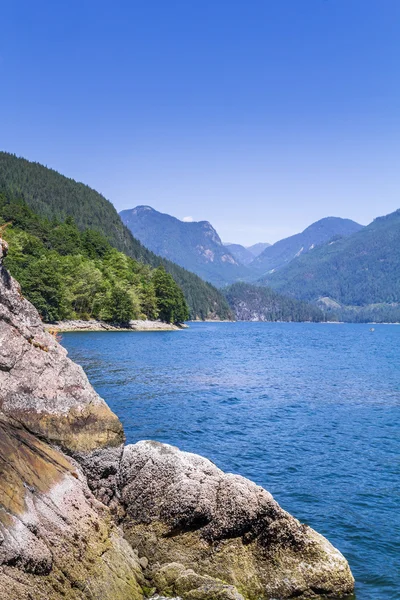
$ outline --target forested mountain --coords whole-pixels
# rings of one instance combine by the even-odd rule
[[[182,289],[189,306],[191,318],[215,318],[226,319],[230,317],[230,310],[224,297],[218,290],[198,277],[168,260],[157,256],[142,245],[123,224],[114,206],[99,193],[87,186],[64,176],[51,169],[8,153],[0,152],[0,190],[9,199],[21,198],[40,216],[51,220],[64,221],[69,215],[81,231],[89,228],[102,233],[114,248],[143,263],[157,268],[161,263]]]
[[[328,304],[334,301],[348,308],[343,312],[345,320],[359,320],[360,313],[366,316],[362,320],[378,320],[398,321],[400,297],[400,210],[386,216],[375,219],[371,224],[348,237],[336,240],[315,249],[311,252],[294,260],[284,268],[263,278],[261,282],[281,292],[294,297],[310,301],[319,301],[327,304],[328,309],[334,312],[339,310],[337,306]]]
[[[279,241],[265,249],[251,264],[251,269],[260,275],[267,275],[269,272],[278,270],[300,255],[308,253],[316,247],[327,242],[336,237],[346,237],[362,229],[362,226],[351,220],[332,217],[327,217],[316,222],[309,226],[301,233],[289,237]]]
[[[162,266],[155,269],[141,263],[116,250],[100,232],[88,229],[84,231],[79,230],[70,216],[63,222],[38,217],[23,200],[13,200],[0,192],[0,224],[4,224],[2,236],[9,244],[9,251],[5,264],[13,276],[18,279],[23,293],[36,307],[45,321],[49,322],[67,319],[87,319],[94,318],[121,324],[127,323],[132,319],[148,318],[153,319],[159,318],[168,322],[182,322],[188,318],[189,312],[182,291]]]
[[[237,319],[245,321],[287,321],[294,322],[309,321],[318,322],[327,320],[324,313],[317,307],[301,301],[286,297],[276,292],[269,288],[257,286],[240,282],[232,285],[224,290],[230,306],[234,312]]]
[[[224,245],[230,253],[236,260],[238,263],[246,266],[250,264],[255,258],[251,251],[239,244],[229,243],[225,243]]]
[[[259,256],[267,247],[271,246],[271,244],[269,243],[264,243],[260,242],[248,247],[247,246],[247,250],[251,252],[251,254],[255,257]]]
[[[172,216],[159,212],[148,206],[139,206],[132,209],[122,211],[119,213],[122,220],[136,238],[140,240],[142,244],[154,252],[172,261],[193,272],[215,285],[220,286],[233,282],[248,275],[247,269],[237,261],[224,245],[216,231],[208,221],[192,222],[184,222]]]

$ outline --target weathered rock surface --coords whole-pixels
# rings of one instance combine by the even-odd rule
[[[106,404],[96,393],[88,381],[83,369],[68,359],[65,349],[59,345],[53,336],[44,331],[40,318],[36,310],[22,295],[19,285],[10,276],[4,267],[0,265],[0,408],[3,413],[11,416],[25,425],[29,430],[70,451],[88,451],[106,446],[119,446],[124,440],[122,425]],[[0,258],[6,251],[6,246],[3,241]]]
[[[352,591],[353,579],[346,560],[327,540],[307,526],[301,524],[281,508],[268,492],[243,477],[224,473],[209,461],[199,456],[181,451],[169,445],[146,441],[125,448],[120,468],[120,483],[121,501],[126,511],[124,527],[126,537],[143,555],[152,557],[152,562],[161,565],[178,563],[204,577],[217,578],[236,588],[246,599],[271,598],[313,597],[324,595],[340,596]],[[182,594],[180,587],[176,581],[171,591]]]
[[[54,337],[45,331],[34,307],[23,298],[19,287],[1,264],[7,245],[0,240],[0,598],[11,600],[142,600],[145,591],[172,594],[185,600],[242,600],[298,598],[342,597],[353,589],[353,579],[345,559],[327,540],[283,511],[269,493],[244,478],[224,473],[206,459],[157,442],[143,442],[123,448],[124,435],[120,422],[90,385],[82,369],[70,361]]]
[[[9,600],[46,600],[64,598],[74,600],[83,599],[138,600],[143,597],[140,584],[144,579],[136,556],[118,528],[113,523],[108,509],[93,496],[80,469],[59,452],[29,433],[19,424],[0,414],[0,597]]]
[[[8,272],[1,263],[7,251],[7,246],[3,241],[0,245],[0,411],[22,424],[33,433],[73,455],[83,462],[88,462],[96,471],[90,481],[104,477],[104,482],[96,484],[102,500],[109,501],[114,493],[112,474],[116,472],[125,438],[120,421],[93,389],[82,368],[70,360],[65,349],[44,329],[37,310],[22,295],[18,283],[10,277]]]

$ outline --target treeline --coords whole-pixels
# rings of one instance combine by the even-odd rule
[[[27,204],[36,214],[51,221],[64,222],[67,217],[72,217],[80,232],[89,229],[101,232],[112,246],[135,260],[155,268],[162,264],[182,290],[188,303],[191,319],[202,319],[209,318],[230,319],[231,312],[223,294],[213,286],[205,282],[201,278],[168,260],[160,258],[141,244],[123,224],[113,205],[102,195],[88,186],[66,177],[38,163],[32,162],[5,152],[0,152],[0,191],[11,199],[16,197],[24,199]]]
[[[238,320],[247,321],[268,321],[272,322],[277,321],[300,322],[306,321],[319,322],[327,320],[324,313],[317,307],[302,301],[286,297],[269,288],[243,283],[236,283],[226,288],[225,292],[228,302],[235,314]]]
[[[9,243],[9,254],[4,263],[21,285],[22,292],[36,307],[45,321],[50,322],[66,319],[86,319],[93,318],[116,323],[126,323],[133,319],[159,319],[172,323],[178,323],[188,319],[189,315],[188,307],[182,291],[162,265],[155,269],[131,258],[115,249],[101,232],[90,229],[80,230],[70,216],[64,222],[40,217],[31,210],[22,199],[10,198],[10,194],[0,193],[0,223],[9,224],[2,235]]]
[[[359,307],[357,306],[346,306],[339,309],[326,310],[326,318],[330,321],[336,321],[352,323],[400,323],[400,303],[387,304],[381,303],[383,304],[376,304]]]

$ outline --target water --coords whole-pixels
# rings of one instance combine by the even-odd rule
[[[356,577],[356,600],[392,600],[400,598],[399,558],[400,554],[400,437],[400,326],[376,325],[373,334],[366,325],[251,323],[194,323],[186,331],[147,333],[69,333],[62,336],[71,358],[83,365],[93,385],[123,422],[128,443],[143,439],[156,439],[208,457],[224,470],[244,475],[268,489],[285,509],[329,538],[347,558]]]

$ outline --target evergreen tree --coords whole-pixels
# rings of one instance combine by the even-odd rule
[[[164,321],[170,323],[181,323],[189,318],[189,312],[187,304],[182,292],[175,282],[171,275],[167,273],[164,267],[160,265],[153,273],[152,279],[156,295],[159,318]]]

